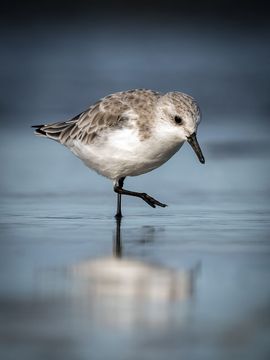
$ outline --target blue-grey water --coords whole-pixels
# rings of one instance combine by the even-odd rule
[[[47,27],[43,25],[32,29],[4,34],[2,65],[0,154],[1,168],[0,311],[0,359],[142,359],[226,359],[231,358],[268,359],[270,355],[270,289],[269,196],[270,192],[269,67],[267,63],[266,30],[256,33],[230,29],[213,32],[206,28],[195,34],[189,27],[165,29],[158,38],[154,29],[146,28],[145,33],[105,28],[101,31],[87,29]],[[115,91],[134,87],[147,87],[164,91],[175,89],[190,93],[198,99],[204,117],[197,134],[206,159],[206,165],[200,165],[188,143],[166,164],[152,173],[126,180],[127,189],[147,192],[170,206],[153,210],[139,199],[123,198],[123,217],[119,234],[114,218],[116,199],[109,181],[90,171],[66,149],[54,142],[34,137],[30,128],[31,124],[61,120],[74,116],[99,97]]]

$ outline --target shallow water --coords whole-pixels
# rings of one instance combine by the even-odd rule
[[[30,359],[60,356],[69,359],[109,358],[118,359],[153,358],[162,359],[168,354],[173,357],[216,359],[226,359],[230,356],[244,356],[248,359],[263,358],[269,349],[268,340],[270,327],[269,288],[270,258],[269,235],[269,206],[260,204],[261,198],[254,195],[251,203],[244,201],[237,205],[226,195],[217,202],[192,204],[188,196],[183,196],[181,204],[173,204],[165,209],[152,210],[135,200],[125,205],[126,215],[121,222],[121,240],[117,235],[117,225],[112,216],[112,209],[98,196],[81,197],[33,196],[19,197],[2,197],[1,208],[1,307],[1,351],[3,358],[15,358],[19,356]]]

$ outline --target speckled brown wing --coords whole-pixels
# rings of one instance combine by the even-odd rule
[[[44,136],[57,141],[67,146],[69,142],[76,139],[81,141],[86,144],[91,143],[95,137],[108,127],[117,126],[124,120],[123,112],[129,107],[116,99],[112,99],[109,107],[105,101],[106,106],[103,105],[106,98],[96,103],[87,110],[81,113],[69,121],[56,123],[45,125],[39,125],[35,126],[37,135]]]
[[[125,111],[129,109],[128,105],[119,100],[117,96],[109,98],[105,98],[95,104],[86,111],[80,114],[75,123],[73,123],[71,130],[63,131],[60,136],[60,142],[65,143],[69,140],[81,140],[83,143],[88,144],[92,142],[94,138],[100,134],[101,132],[110,127],[120,127],[127,118],[123,115]],[[75,121],[73,119],[71,122]]]
[[[141,90],[133,90],[112,94],[102,99],[93,105],[87,110],[81,113],[72,119],[66,122],[62,122],[46,125],[35,126],[37,127],[36,133],[39,135],[48,137],[66,145],[71,141],[75,140],[79,140],[86,144],[90,143],[104,130],[111,127],[122,127],[127,120],[128,122],[128,116],[124,113],[129,110],[132,110],[139,115],[143,119],[147,118],[146,114],[158,99],[159,93],[143,89]],[[143,120],[139,120],[139,125],[142,129],[146,126]]]

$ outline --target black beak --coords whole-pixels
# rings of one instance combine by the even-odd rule
[[[190,144],[197,156],[200,162],[203,164],[205,163],[205,160],[200,147],[196,137],[196,133],[194,133],[188,137],[187,138],[188,143]]]

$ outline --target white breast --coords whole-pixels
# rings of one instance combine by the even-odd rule
[[[175,152],[179,150],[184,141],[179,142],[179,138],[175,137],[175,134],[167,129],[162,129],[159,125],[158,130],[153,131],[148,139],[141,140],[136,127],[117,129],[106,131],[92,144],[86,145],[77,139],[69,146],[71,151],[84,162],[86,166],[93,169],[100,174],[113,180],[117,180],[121,177],[139,175],[150,171],[158,167],[168,160]]]

